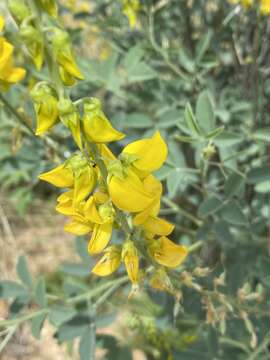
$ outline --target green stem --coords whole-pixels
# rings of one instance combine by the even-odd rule
[[[90,291],[76,296],[66,300],[66,304],[74,304],[91,299],[107,289],[117,284],[119,286],[126,282],[128,279],[127,275],[116,280],[115,279],[111,281],[101,285],[101,286],[96,288],[96,289]]]
[[[202,247],[203,243],[203,241],[199,240],[201,241],[198,241],[192,245],[188,248],[188,252],[191,253],[196,251]]]
[[[176,204],[171,200],[167,197],[164,196],[162,199],[163,203],[170,207],[170,208],[175,210],[175,211],[188,219],[192,222],[197,226],[201,226],[202,222],[201,220],[196,217],[180,207],[180,206]]]
[[[47,314],[49,311],[50,310],[46,308],[44,309],[21,316],[13,319],[0,321],[0,327],[5,327],[13,325],[18,325],[22,323],[38,316],[42,314]]]
[[[12,327],[9,330],[9,331],[3,341],[1,342],[0,347],[0,353],[2,352],[5,347],[11,339],[15,333],[17,329],[18,326],[16,325]]]
[[[33,135],[34,133],[34,132],[30,126],[26,123],[24,118],[20,114],[9,102],[0,92],[0,100],[4,105],[7,109],[15,118],[23,127],[27,132],[29,134]]]
[[[259,359],[258,356],[262,351],[267,350],[268,345],[270,342],[270,333],[268,332],[265,338],[257,348],[247,359],[248,360],[252,360]]]

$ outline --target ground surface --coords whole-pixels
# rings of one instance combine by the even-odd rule
[[[55,271],[62,261],[75,261],[77,257],[73,249],[73,237],[63,232],[63,226],[65,222],[65,218],[55,212],[54,207],[54,201],[48,201],[36,200],[23,218],[18,217],[9,203],[0,197],[0,275],[2,279],[16,279],[16,262],[19,256],[23,254],[27,257],[28,262],[31,273],[34,276]],[[70,360],[68,359],[77,360],[78,358],[76,354],[69,355],[65,346],[59,346],[53,337],[54,329],[47,321],[44,326],[42,332],[42,340],[38,341],[33,338],[27,325],[21,327],[7,347],[4,354],[0,355],[0,360]],[[7,304],[0,300],[0,319],[7,318]],[[110,327],[102,330],[102,332],[115,334],[117,323]],[[141,353],[135,351],[133,359],[140,360],[146,359]],[[104,355],[101,353],[97,353],[97,359],[103,359]]]

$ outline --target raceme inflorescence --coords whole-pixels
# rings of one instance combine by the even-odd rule
[[[187,247],[173,243],[168,237],[174,229],[174,225],[158,216],[162,193],[162,183],[152,174],[163,165],[167,156],[167,146],[159,131],[154,131],[151,137],[137,140],[126,145],[117,157],[111,150],[107,144],[121,141],[126,135],[115,129],[103,112],[101,101],[93,97],[72,100],[69,95],[69,88],[84,77],[77,64],[68,33],[61,28],[57,21],[58,12],[56,4],[53,0],[25,1],[9,0],[9,8],[18,26],[21,39],[38,72],[47,64],[50,80],[36,82],[30,91],[36,115],[37,124],[35,134],[40,137],[51,131],[56,124],[61,123],[70,131],[78,150],[59,166],[40,175],[39,178],[64,190],[57,199],[56,210],[70,219],[65,226],[65,231],[78,235],[85,235],[89,236],[88,249],[89,254],[97,257],[97,261],[91,272],[101,277],[111,275],[123,262],[130,280],[135,287],[146,278],[151,286],[157,289],[172,291],[172,285],[167,272],[169,268],[177,268],[185,259],[188,252]],[[48,20],[54,26],[42,26]],[[12,70],[12,60],[9,64]],[[116,236],[112,236],[115,231]]]

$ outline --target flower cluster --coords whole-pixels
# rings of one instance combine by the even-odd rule
[[[102,110],[100,101],[95,98],[85,99],[81,118],[77,110],[81,130],[80,147],[83,151],[76,153],[62,164],[48,172],[41,174],[40,179],[48,182],[58,187],[69,189],[58,196],[56,210],[61,213],[70,217],[70,221],[65,225],[65,230],[77,235],[91,234],[89,239],[88,250],[91,255],[103,254],[100,259],[92,270],[95,275],[106,276],[112,274],[123,261],[132,284],[137,284],[140,278],[139,265],[140,255],[155,266],[155,273],[151,281],[152,286],[161,288],[156,278],[165,279],[166,275],[163,266],[171,268],[179,266],[187,255],[187,249],[183,246],[175,244],[166,237],[175,229],[172,224],[158,217],[162,187],[161,183],[151,174],[161,167],[167,156],[167,147],[159,132],[155,132],[151,138],[143,139],[128,144],[117,158],[111,151],[107,144],[124,138],[124,134],[114,129]],[[110,244],[113,229],[123,228],[125,235],[124,243]]]
[[[138,0],[120,0],[122,1],[123,9],[123,13],[128,19],[130,27],[133,28],[136,26],[137,22],[137,14],[140,9],[140,1]]]
[[[262,15],[269,15],[270,13],[270,0],[259,0],[258,3],[260,11]],[[230,0],[228,1],[232,4],[239,4],[245,8],[249,8],[256,4],[256,1],[254,0]]]
[[[40,175],[40,179],[66,190],[58,197],[56,210],[69,217],[69,221],[65,226],[65,231],[78,235],[89,235],[88,251],[90,255],[101,256],[92,270],[97,276],[106,276],[112,274],[123,262],[132,284],[136,284],[150,271],[150,285],[155,288],[171,291],[172,287],[166,269],[178,267],[187,255],[187,249],[183,246],[175,244],[167,236],[175,229],[172,224],[158,216],[162,192],[162,183],[152,174],[163,165],[167,156],[167,146],[159,132],[155,132],[152,137],[133,142],[125,146],[117,158],[108,147],[108,143],[122,140],[126,136],[114,128],[104,113],[99,98],[85,98],[75,101],[71,100],[65,87],[74,85],[75,80],[82,80],[83,76],[75,60],[68,34],[57,26],[57,20],[53,20],[54,26],[44,30],[39,20],[39,13],[46,13],[45,20],[49,15],[57,19],[57,7],[54,0],[25,1],[9,0],[10,9],[18,25],[21,37],[38,71],[46,61],[52,82],[41,81],[35,84],[31,91],[37,122],[35,135],[42,136],[60,122],[69,129],[79,150],[62,164],[51,170]],[[122,230],[124,236],[112,239],[113,230]]]
[[[4,90],[8,90],[11,85],[16,83],[20,81],[24,78],[25,74],[25,70],[22,68],[13,66],[13,61],[14,63],[13,56],[14,48],[12,44],[7,41],[5,37],[0,37],[0,87]],[[4,18],[0,16],[0,32],[2,32],[5,24]]]

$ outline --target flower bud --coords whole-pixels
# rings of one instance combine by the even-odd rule
[[[58,103],[58,107],[59,117],[62,122],[70,129],[73,137],[76,143],[81,150],[82,148],[82,142],[80,128],[80,116],[78,111],[76,107],[71,100],[67,99],[61,99]]]
[[[96,143],[104,143],[121,140],[125,135],[113,128],[113,127],[103,112],[101,108],[101,103],[99,99],[95,98],[91,98],[86,102],[84,104],[84,112],[83,121],[84,131],[87,139]]]
[[[209,143],[203,150],[203,155],[204,159],[209,160],[216,154],[216,147],[211,143]]]
[[[130,280],[133,284],[137,284],[138,283],[139,265],[139,261],[138,252],[135,246],[132,241],[128,240],[124,243],[121,256],[125,264],[126,270]]]
[[[37,124],[36,135],[41,135],[53,127],[58,121],[58,116],[57,99],[56,95],[54,91],[48,84],[42,83],[37,83],[31,92],[31,96],[34,102],[34,105],[37,118]]]
[[[32,15],[31,14],[29,7],[26,4],[24,0],[8,0],[8,8],[12,15],[15,19],[18,24],[21,24],[23,20]]]
[[[39,70],[40,70],[42,66],[44,59],[44,46],[42,34],[36,29],[33,26],[29,25],[25,25],[20,28],[20,34],[23,41],[24,41],[28,51],[38,71]]]
[[[55,18],[57,18],[58,11],[57,4],[55,0],[38,0],[39,3],[42,9],[48,13],[50,15]]]
[[[107,276],[113,273],[120,266],[121,260],[121,247],[116,245],[113,245],[109,247],[104,251],[104,255],[102,257],[94,267],[91,272],[99,276]]]
[[[68,33],[57,28],[54,28],[54,35],[52,39],[52,45],[54,54],[57,62],[63,69],[66,73],[73,77],[81,80],[84,78],[79,69],[75,61],[73,53],[70,42]]]

